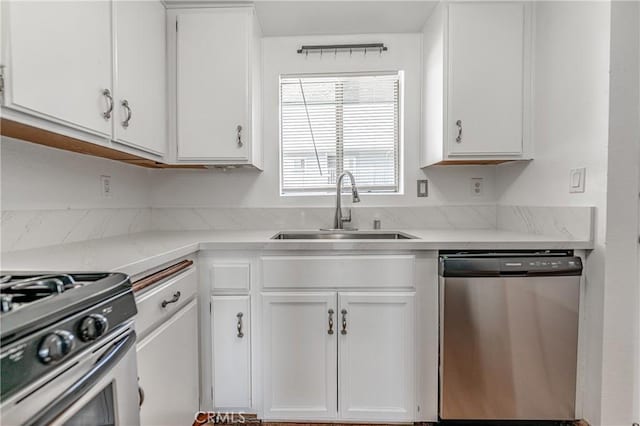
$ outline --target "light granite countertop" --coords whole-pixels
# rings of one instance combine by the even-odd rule
[[[395,250],[501,249],[593,249],[593,241],[571,240],[534,234],[491,230],[422,230],[400,230],[417,238],[408,240],[275,240],[269,239],[279,231],[272,230],[250,231],[154,231],[11,252],[0,253],[0,270],[6,271],[120,271],[133,276],[178,258],[189,255],[201,250],[327,250],[335,251],[348,250]]]

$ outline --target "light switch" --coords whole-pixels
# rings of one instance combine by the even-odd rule
[[[579,168],[577,169],[572,169],[570,173],[570,186],[569,193],[584,193],[585,191],[586,168]]]
[[[420,197],[428,197],[428,180],[418,180],[417,183],[417,196]]]

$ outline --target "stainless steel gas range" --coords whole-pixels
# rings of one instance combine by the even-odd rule
[[[0,355],[0,423],[5,426],[24,425],[139,425],[137,373],[133,319],[137,312],[129,278],[125,274],[113,273],[34,274],[14,273],[2,273],[0,277],[0,312],[1,332]]]

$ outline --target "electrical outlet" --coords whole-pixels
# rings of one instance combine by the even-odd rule
[[[417,183],[417,197],[428,197],[428,180],[418,180]]]
[[[570,182],[569,193],[584,193],[585,191],[586,168],[579,168],[577,169],[572,169],[570,173]]]
[[[471,195],[475,197],[480,197],[484,195],[484,185],[483,178],[471,178]]]
[[[100,175],[101,185],[101,193],[103,198],[110,198],[112,197],[112,193],[111,176],[103,175],[101,177]]]

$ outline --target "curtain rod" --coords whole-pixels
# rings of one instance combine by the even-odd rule
[[[299,49],[297,51],[298,55],[303,53],[308,54],[309,52],[320,51],[321,53],[324,51],[345,51],[364,50],[365,52],[368,50],[376,50],[380,52],[386,51],[389,49],[382,43],[371,43],[367,44],[348,44],[326,45],[304,45]]]

